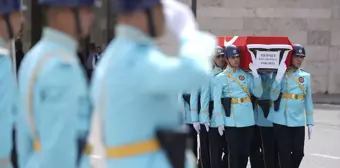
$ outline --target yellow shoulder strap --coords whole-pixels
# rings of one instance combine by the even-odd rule
[[[245,93],[249,96],[247,97],[251,97],[249,90],[243,85],[238,81],[240,80],[238,80],[230,74],[228,72],[224,71],[225,74],[235,82],[236,82],[239,87],[241,87],[244,92],[247,92]]]
[[[37,79],[40,71],[47,61],[55,54],[55,50],[50,52],[49,52],[40,60],[39,61],[33,72],[33,73],[29,81],[28,91],[27,100],[27,105],[28,115],[29,119],[28,120],[33,134],[33,138],[36,140],[38,140],[38,134],[36,126],[34,119],[33,101],[34,93],[34,86]]]
[[[292,76],[289,72],[286,72],[286,73],[288,76],[289,77],[299,86],[302,91],[305,96],[306,94],[306,90],[305,89],[297,79]]]

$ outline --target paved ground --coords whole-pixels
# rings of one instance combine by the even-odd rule
[[[313,94],[313,99],[314,103],[321,104],[329,104],[340,105],[340,94],[327,94],[315,93],[317,94]]]
[[[301,168],[340,168],[340,106],[324,105],[316,105],[315,116],[315,127],[312,138],[311,140],[306,140],[306,144],[305,157],[301,166]]]
[[[315,126],[311,140],[306,139],[305,155],[304,159],[300,168],[340,168],[340,105],[315,105]],[[102,151],[101,147],[95,149],[95,153],[93,157],[93,163],[95,168],[104,168],[104,165],[100,162],[104,159],[101,159]],[[91,141],[100,146],[99,139],[98,141],[99,134],[98,125],[94,128],[98,129],[92,133]]]

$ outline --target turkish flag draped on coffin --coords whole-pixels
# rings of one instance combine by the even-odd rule
[[[241,59],[240,68],[244,70],[249,71],[249,63],[254,62],[258,65],[260,71],[276,71],[280,63],[285,63],[288,68],[291,60],[291,55],[293,47],[288,37],[280,36],[219,36],[218,39],[218,46],[224,47],[230,45],[234,45],[240,48],[241,54]]]

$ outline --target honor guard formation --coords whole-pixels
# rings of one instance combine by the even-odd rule
[[[290,59],[281,62],[274,71],[261,69],[260,63],[253,59],[249,64],[247,70],[240,66],[247,50],[242,50],[238,45],[230,44],[221,46],[217,42],[217,37],[207,32],[201,31],[190,7],[178,1],[172,0],[114,0],[110,8],[117,16],[114,39],[109,43],[97,65],[91,83],[88,84],[86,74],[77,55],[80,40],[88,36],[94,17],[95,7],[100,7],[101,2],[96,0],[38,0],[38,4],[42,7],[47,22],[44,26],[40,41],[34,45],[24,57],[17,76],[15,62],[13,41],[20,31],[24,20],[22,11],[26,8],[20,0],[0,0],[0,94],[0,126],[2,138],[0,140],[0,168],[91,168],[90,159],[94,146],[88,142],[93,113],[99,115],[102,135],[101,140],[104,145],[105,160],[107,168],[246,168],[250,159],[251,168],[298,168],[304,156],[305,126],[307,126],[309,140],[313,129],[313,108],[310,73],[300,68],[306,56],[305,48],[298,44],[291,45]],[[178,38],[179,48],[177,55],[168,55],[162,52],[155,41],[169,31]],[[17,157],[11,158],[12,145],[16,147]],[[15,127],[16,140],[12,141],[12,131]]]

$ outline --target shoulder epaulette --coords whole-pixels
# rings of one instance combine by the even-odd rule
[[[307,73],[309,73],[309,72],[301,68],[301,70]]]
[[[75,60],[71,54],[66,51],[61,50],[58,54],[58,56],[63,63],[70,63],[75,61]]]

